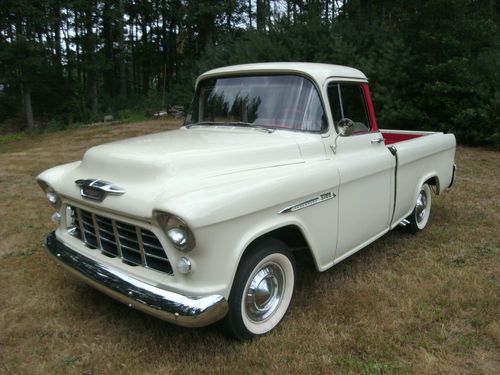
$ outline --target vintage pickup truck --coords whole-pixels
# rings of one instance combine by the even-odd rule
[[[224,67],[206,72],[198,78],[191,111],[181,129],[114,142],[89,149],[81,160],[47,170],[36,178],[56,211],[52,218],[59,226],[46,239],[47,251],[57,262],[94,287],[134,308],[181,326],[200,327],[219,321],[226,331],[238,339],[246,339],[269,332],[282,320],[291,302],[296,276],[294,253],[303,250],[312,257],[318,271],[325,271],[399,225],[404,225],[413,233],[422,230],[428,222],[431,208],[431,192],[440,193],[452,185],[455,171],[455,136],[438,132],[379,130],[366,76],[358,70],[344,66],[304,63],[265,63]]]

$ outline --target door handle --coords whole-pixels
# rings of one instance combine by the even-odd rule
[[[379,144],[383,142],[384,140],[384,138],[377,138],[379,139],[375,139],[371,140],[371,144]]]

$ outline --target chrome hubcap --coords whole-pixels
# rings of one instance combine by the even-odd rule
[[[426,213],[427,201],[427,197],[425,191],[422,190],[419,195],[417,200],[416,207],[416,218],[418,223],[422,222],[424,220]]]
[[[255,273],[246,291],[245,303],[247,316],[252,320],[256,322],[260,322],[269,318],[276,310],[280,303],[283,296],[285,280],[283,271],[281,267],[274,263],[270,263],[263,266]]]

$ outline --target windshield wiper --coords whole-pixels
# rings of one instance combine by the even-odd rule
[[[196,123],[188,124],[184,127],[189,128],[195,126],[211,125],[220,126],[231,126],[250,127],[266,131],[267,133],[271,133],[275,131],[275,129],[266,127],[261,125],[257,125],[249,122],[236,121],[228,122],[221,122],[207,121],[203,121],[205,122],[200,122]]]
[[[227,122],[226,124],[229,126],[235,126],[250,127],[258,129],[264,130],[269,133],[271,133],[275,131],[275,129],[266,127],[262,125],[258,125],[253,123],[247,122],[237,121],[239,122]]]

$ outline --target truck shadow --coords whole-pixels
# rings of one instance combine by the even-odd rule
[[[357,253],[324,272],[318,273],[312,258],[303,252],[296,252],[297,274],[295,295],[287,317],[282,323],[278,330],[284,330],[297,319],[301,318],[303,311],[318,313],[325,302],[331,299],[331,294],[342,293],[342,289],[346,282],[368,282],[363,277],[366,273],[385,268],[391,260],[402,256],[405,250],[400,250],[411,235],[402,230],[394,230]],[[130,308],[112,299],[87,285],[82,283],[77,288],[75,299],[81,301],[86,301],[85,308],[92,310],[92,315],[97,315],[101,317],[101,324],[110,325],[110,332],[127,332],[120,340],[130,341],[126,345],[134,345],[134,342],[153,342],[166,350],[175,342],[176,348],[183,347],[189,352],[212,351],[213,347],[207,347],[207,341],[221,345],[239,346],[239,342],[225,336],[216,324],[207,327],[192,329],[173,325]],[[350,317],[341,315],[335,318],[347,321]],[[89,322],[80,322],[84,325],[91,324],[93,318],[89,316]],[[274,335],[274,331],[258,341]]]

